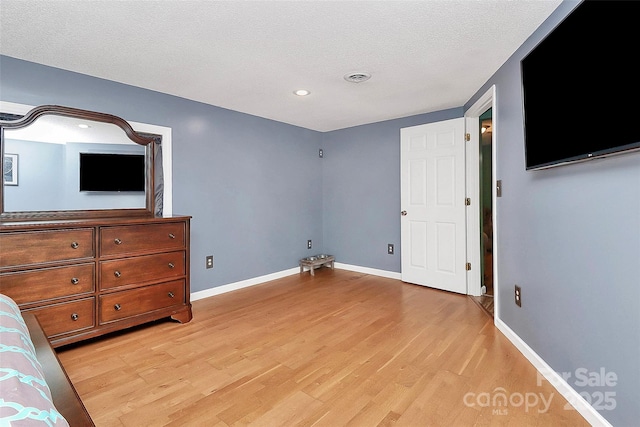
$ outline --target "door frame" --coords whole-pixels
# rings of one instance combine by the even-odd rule
[[[467,259],[473,267],[467,274],[467,281],[468,295],[481,296],[481,265],[482,261],[481,257],[480,226],[480,176],[479,167],[480,135],[478,131],[480,127],[479,117],[488,109],[492,108],[492,194],[493,254],[494,296],[494,317],[497,318],[498,310],[498,288],[499,284],[497,264],[497,247],[496,194],[497,183],[496,162],[497,143],[496,138],[497,133],[496,88],[492,85],[465,113],[465,130],[469,135],[470,139],[466,146],[466,196],[471,199],[471,204],[468,208],[467,215]]]

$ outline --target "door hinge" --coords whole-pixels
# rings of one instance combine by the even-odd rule
[[[465,139],[468,143],[471,139],[471,135],[470,133],[466,133],[465,135]]]
[[[471,271],[471,263],[467,262],[466,265],[466,271]]]
[[[465,200],[465,204],[466,206],[470,206],[471,204],[471,200],[470,198],[466,198]]]

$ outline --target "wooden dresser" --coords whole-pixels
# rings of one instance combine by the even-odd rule
[[[190,217],[177,216],[166,218],[146,217],[0,223],[0,291],[15,300],[23,312],[36,315],[53,347],[57,347],[162,318],[169,317],[180,322],[189,322],[192,317],[190,298],[189,267],[189,247]]]

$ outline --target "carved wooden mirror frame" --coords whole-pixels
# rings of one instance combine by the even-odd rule
[[[137,133],[128,122],[121,118],[113,115],[68,107],[52,105],[43,105],[30,110],[26,115],[16,121],[0,121],[0,155],[4,160],[5,148],[5,130],[25,128],[32,124],[39,118],[46,115],[54,115],[116,125],[123,131],[127,138],[137,144],[145,147],[145,208],[130,208],[83,210],[49,210],[14,212],[6,212],[4,196],[5,190],[4,181],[0,187],[0,221],[19,221],[73,219],[119,217],[144,217],[153,216],[155,199],[154,194],[154,139],[143,136]]]

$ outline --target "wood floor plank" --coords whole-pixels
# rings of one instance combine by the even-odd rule
[[[566,401],[547,383],[537,384],[537,371],[493,325],[493,320],[471,298],[367,274],[322,268],[311,274],[296,275],[193,302],[193,320],[185,324],[161,321],[58,349],[58,355],[98,427],[145,426],[331,426],[537,426],[588,425],[578,413],[564,408]],[[535,405],[519,404],[518,397],[539,398]],[[499,405],[501,393],[508,398],[506,405]],[[541,399],[549,399],[547,407]]]

